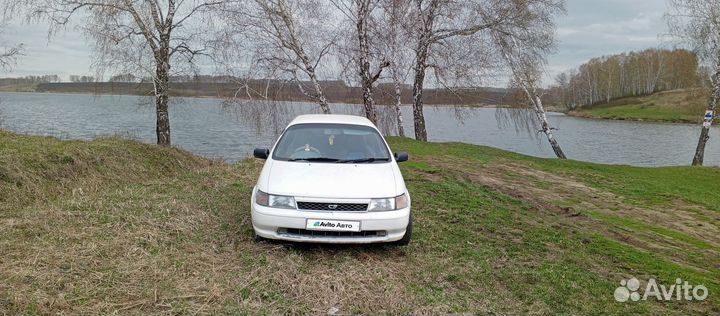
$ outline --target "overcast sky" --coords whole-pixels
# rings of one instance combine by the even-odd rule
[[[549,58],[548,76],[553,77],[560,72],[576,67],[593,57],[669,45],[668,41],[662,41],[662,37],[667,38],[668,29],[663,18],[666,8],[666,0],[567,0],[567,15],[562,17],[557,21],[558,27],[557,32],[559,43],[557,52]]]
[[[548,77],[544,83],[548,84],[555,75],[562,71],[573,68],[593,57],[653,47],[661,46],[661,36],[668,32],[662,16],[666,7],[665,0],[567,0],[567,15],[559,19],[557,32],[559,41],[557,53],[549,57]],[[90,68],[92,59],[90,46],[82,36],[68,33],[57,35],[48,43],[47,36],[47,26],[39,25],[29,25],[18,22],[11,22],[0,37],[4,43],[25,43],[26,55],[22,57],[16,69],[11,73],[0,73],[1,77],[49,74],[57,74],[66,80],[70,74],[84,75],[93,73]]]

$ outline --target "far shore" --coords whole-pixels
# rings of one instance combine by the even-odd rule
[[[227,82],[172,82],[169,92],[171,97],[209,98],[227,100],[238,96],[243,99],[253,99],[262,100],[266,98],[254,91],[271,91],[271,98],[280,101],[313,102],[313,99],[309,98],[296,85],[286,85],[282,82],[276,80],[271,82],[256,80],[249,83],[252,96],[247,97],[244,92],[239,95],[238,84]],[[120,82],[74,83],[59,83],[11,84],[0,85],[0,91],[15,92],[33,92],[71,94],[110,95],[123,95],[152,96],[155,89],[151,83]],[[451,90],[443,88],[425,88],[423,95],[424,104],[442,106],[492,107],[497,104],[515,104],[514,91],[504,88],[482,87],[470,87]],[[325,95],[329,103],[350,104],[360,104],[362,100],[362,92],[359,87],[349,86],[341,81],[323,81]],[[376,86],[374,94],[375,100],[378,105],[395,104],[395,93],[394,88],[384,84]],[[401,92],[401,97],[405,105],[413,101],[413,92],[411,86],[404,85]]]
[[[613,100],[607,103],[601,103],[569,111],[568,115],[577,117],[612,120],[621,120],[645,122],[657,122],[687,124],[701,124],[706,108],[706,104],[709,92],[697,89],[679,89],[658,92],[648,95],[627,97]]]
[[[142,97],[154,97],[154,95],[124,94],[114,93],[107,93],[101,92],[97,93],[83,92],[70,92],[32,91],[14,91],[0,90],[0,93],[27,93],[40,94],[63,95],[77,95],[98,96],[121,97],[125,96]],[[451,107],[474,108],[497,108],[501,105],[491,104],[440,104],[424,103],[425,106],[434,107]],[[213,99],[221,101],[230,100],[229,98],[219,96],[199,95],[172,95],[171,93],[170,98],[199,99]],[[275,100],[278,102],[291,102],[312,103],[312,100]],[[331,101],[330,104],[362,105],[362,103],[335,102]],[[378,103],[377,106],[388,106],[390,104]],[[403,103],[402,106],[410,106],[413,104],[407,103]],[[249,99],[239,98],[237,99],[240,100],[249,101]]]

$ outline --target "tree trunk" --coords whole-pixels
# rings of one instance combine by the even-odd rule
[[[413,88],[413,115],[415,134],[415,139],[422,141],[427,141],[427,134],[423,110],[423,98],[422,98],[426,67],[427,48],[421,44],[417,53],[415,69],[415,76]]]
[[[709,134],[710,126],[703,125],[697,145],[695,154],[693,158],[692,165],[694,166],[698,165],[702,166],[704,161],[704,153],[707,141],[709,140]],[[712,111],[714,117],[709,120],[711,125],[716,114],[717,103],[720,98],[720,71],[716,71],[712,78],[713,88],[713,92],[710,98],[707,109],[708,111]]]
[[[326,96],[325,96],[323,91],[316,77],[314,75],[311,77],[313,82],[316,94],[318,98],[318,102],[324,114],[329,114],[331,113]]]
[[[169,82],[169,72],[170,68],[169,57],[169,53],[165,51],[159,53],[156,57],[156,75],[154,81],[156,108],[156,128],[157,144],[163,146],[170,146],[171,142],[170,125],[168,112],[169,94],[168,96]]]
[[[315,90],[315,94],[312,97],[316,98],[324,114],[331,114],[327,99],[320,84],[315,71],[316,70],[312,64],[309,58],[304,51],[300,49],[296,53],[303,63],[304,68],[305,67],[304,71],[309,78],[313,84],[313,89]],[[298,80],[299,89],[303,89],[302,85]],[[303,92],[305,94],[304,89]]]
[[[366,117],[375,125],[377,126],[377,113],[372,93],[372,84],[367,84],[363,79],[363,103]]]
[[[357,1],[358,7],[356,28],[359,44],[359,73],[361,80],[363,95],[363,101],[365,116],[375,125],[377,125],[377,113],[373,96],[372,86],[374,81],[370,72],[369,49],[369,38],[367,26],[370,10],[370,1]]]
[[[695,166],[702,166],[704,162],[704,153],[706,144],[709,139],[709,127],[703,126],[699,139],[695,154],[693,158],[692,165]]]
[[[554,137],[552,132],[552,128],[550,128],[545,111],[540,98],[538,95],[534,95],[534,101],[535,111],[537,116],[541,123],[541,129],[546,136],[557,158],[562,159],[567,159],[565,155],[557,141]]]
[[[394,109],[396,117],[397,135],[401,137],[405,137],[405,133],[401,109],[402,103],[402,83],[400,79],[400,68],[402,63],[397,50],[400,50],[398,29],[401,23],[400,12],[401,10],[400,5],[402,0],[392,0],[391,12],[390,35],[391,42],[390,43],[392,63],[390,64],[395,93],[395,100]]]
[[[314,96],[317,100],[324,114],[331,114],[327,99],[317,78],[314,72],[314,68],[310,67],[308,62],[306,62],[307,72],[310,79],[313,84],[313,89],[316,91]],[[299,89],[303,89],[302,85],[298,80]],[[305,94],[308,95],[310,94]]]
[[[405,133],[403,123],[403,119],[401,109],[402,101],[402,97],[401,99],[402,93],[401,84],[395,70],[393,72],[393,77],[395,89],[395,94],[396,100],[394,108],[395,108],[395,112],[397,121],[397,126],[398,136],[405,137]]]

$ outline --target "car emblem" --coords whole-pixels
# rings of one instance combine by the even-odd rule
[[[332,209],[333,210],[337,208],[339,206],[336,204],[330,204],[326,207],[328,207],[328,209]]]

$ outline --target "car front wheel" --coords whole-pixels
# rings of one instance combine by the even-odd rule
[[[402,239],[399,240],[394,242],[395,245],[402,246],[406,246],[410,243],[412,236],[412,231],[413,225],[412,214],[410,214],[410,216],[407,228],[405,233]]]

